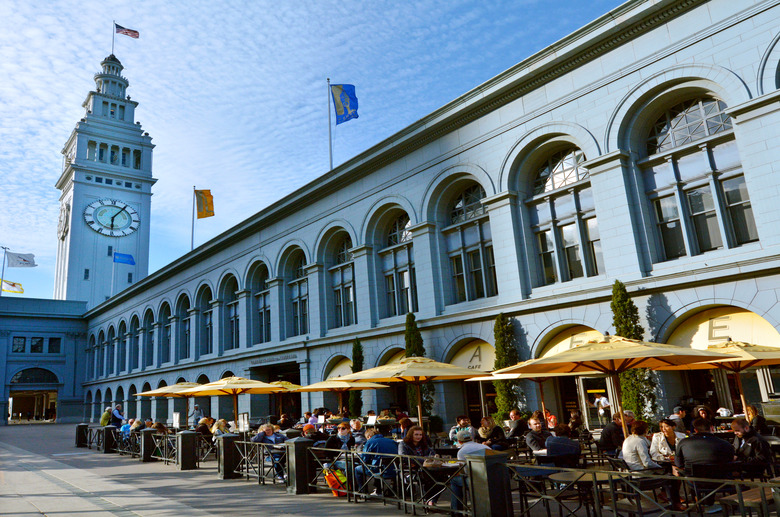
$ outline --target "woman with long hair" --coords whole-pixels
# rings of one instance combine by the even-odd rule
[[[435,454],[435,451],[429,445],[428,440],[422,427],[417,425],[414,425],[408,429],[405,436],[398,446],[398,455],[417,456],[431,456]]]
[[[502,428],[497,425],[491,416],[484,416],[481,421],[481,427],[477,429],[477,435],[475,439],[476,443],[482,443],[494,450],[501,451],[505,450],[507,447],[505,434]]]
[[[750,424],[759,434],[763,435],[767,435],[771,434],[771,433],[767,425],[765,417],[759,414],[756,406],[752,405],[748,405],[745,409],[746,418]]]

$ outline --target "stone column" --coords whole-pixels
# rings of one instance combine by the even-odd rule
[[[172,364],[178,364],[178,349],[179,327],[180,321],[179,317],[174,315],[168,318],[170,325],[170,341],[168,361]]]
[[[482,200],[483,205],[487,208],[490,224],[490,228],[496,272],[499,304],[512,302],[527,298],[531,291],[532,286],[528,271],[527,256],[523,249],[522,237],[523,233],[520,219],[517,193],[509,191]]]
[[[282,278],[274,278],[266,281],[266,285],[269,290],[269,304],[271,315],[271,341],[280,342],[286,338],[288,329],[285,326],[285,318],[286,308],[284,302],[284,282]]]
[[[200,349],[198,345],[200,341],[200,312],[198,308],[192,308],[187,311],[189,317],[190,327],[190,339],[186,346],[189,347],[189,357],[194,360],[198,359],[200,355]]]
[[[152,337],[152,344],[153,342],[152,351],[152,368],[159,368],[161,364],[161,360],[162,334],[162,324],[158,322],[154,322],[152,325],[153,332]]]
[[[213,353],[214,353],[220,356],[224,354],[224,344],[223,337],[225,334],[223,322],[224,316],[223,312],[225,308],[224,302],[219,299],[209,301],[212,311],[212,319]]]
[[[146,343],[147,335],[147,331],[146,327],[138,327],[138,370],[143,370],[145,369],[147,350]]]
[[[316,337],[320,337],[324,335],[327,330],[326,294],[323,290],[324,270],[324,266],[320,263],[314,263],[306,265],[305,269],[307,276],[308,302],[308,332],[301,335],[311,334]]]
[[[377,287],[375,268],[374,270],[373,250],[371,246],[365,245],[352,248],[350,251],[353,257],[354,291],[357,316],[357,322],[359,326],[368,326],[372,327],[376,325],[378,321],[377,312]]]
[[[236,292],[237,302],[237,312],[239,319],[239,341],[238,345],[240,349],[245,349],[251,347],[253,343],[251,332],[252,311],[251,294],[251,290],[241,290]]]
[[[444,297],[441,289],[437,288],[441,281],[440,260],[440,254],[436,237],[436,224],[425,222],[409,228],[412,234],[417,297],[418,304],[417,318],[434,317],[442,311],[444,306]],[[420,303],[423,299],[427,303]]]

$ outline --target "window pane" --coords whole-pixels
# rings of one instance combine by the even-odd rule
[[[31,346],[30,353],[43,353],[44,338],[40,337],[32,337],[31,340]]]
[[[497,287],[496,272],[495,263],[492,246],[485,248],[485,255],[487,274],[488,288],[488,296],[495,296],[498,290]]]
[[[687,196],[696,234],[697,242],[701,252],[710,251],[722,247],[722,241],[716,215],[712,193],[710,187],[708,186],[695,189],[687,192]]]
[[[481,258],[478,250],[468,253],[469,258],[472,288],[474,289],[474,297],[478,299],[484,297],[485,293],[483,281],[482,264]]]
[[[354,303],[353,290],[351,286],[344,287],[345,314],[344,317],[345,325],[349,325],[353,324],[354,320],[355,305]]]
[[[589,242],[593,261],[592,268],[592,274],[596,275],[604,271],[603,258],[597,221],[596,218],[591,218],[586,221],[587,238]]]
[[[388,316],[394,316],[398,314],[397,309],[396,302],[395,283],[393,275],[386,275],[385,280],[386,300]]]
[[[400,314],[405,314],[409,312],[409,271],[403,271],[398,274],[398,279],[399,283],[398,287],[399,293],[399,306]]]
[[[337,288],[334,292],[334,309],[335,323],[335,327],[341,327],[343,323],[342,322],[342,303],[341,290]]]
[[[738,245],[758,240],[758,235],[745,182],[744,177],[741,176],[723,181],[722,185],[735,238]]]
[[[458,302],[466,301],[465,281],[461,256],[456,256],[451,259],[456,300]]]
[[[61,338],[57,337],[49,338],[48,347],[48,353],[53,354],[59,354],[61,350]]]
[[[664,249],[665,258],[668,260],[680,257],[686,255],[685,245],[676,201],[673,195],[656,200],[655,205],[659,231]]]
[[[554,262],[554,246],[552,241],[551,230],[538,233],[538,238],[540,250],[540,263],[542,271],[544,285],[555,283],[557,279]]]
[[[14,337],[12,344],[12,353],[25,353],[26,338],[24,337]]]

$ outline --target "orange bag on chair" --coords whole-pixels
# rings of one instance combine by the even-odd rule
[[[346,475],[341,470],[335,469],[323,469],[324,478],[331,490],[334,497],[344,497],[347,495],[346,490]]]

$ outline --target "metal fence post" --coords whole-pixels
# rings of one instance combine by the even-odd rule
[[[193,431],[181,431],[176,435],[177,445],[177,454],[176,463],[179,470],[191,470],[197,468],[197,433]]]
[[[76,430],[76,434],[75,447],[88,447],[88,430],[89,424],[85,423],[77,424]]]
[[[104,426],[103,431],[104,435],[103,440],[103,453],[110,453],[114,452],[116,445],[116,435],[115,433],[117,429],[114,425]]]
[[[513,517],[513,507],[510,488],[510,474],[507,466],[508,454],[490,450],[476,451],[473,455],[467,455],[466,460],[469,473],[469,490],[474,517]]]
[[[149,462],[156,461],[156,459],[152,457],[155,448],[155,444],[153,436],[157,431],[154,429],[144,429],[140,431],[141,438],[140,442],[141,444],[140,458],[141,462]]]
[[[242,477],[234,471],[240,460],[238,451],[235,443],[239,438],[238,434],[222,434],[217,437],[219,462],[218,465],[218,479],[230,479]]]
[[[284,442],[287,447],[288,475],[288,481],[287,492],[290,494],[307,494],[314,491],[310,489],[309,484],[311,479],[310,468],[311,459],[309,450],[315,442],[311,440],[300,436]]]

